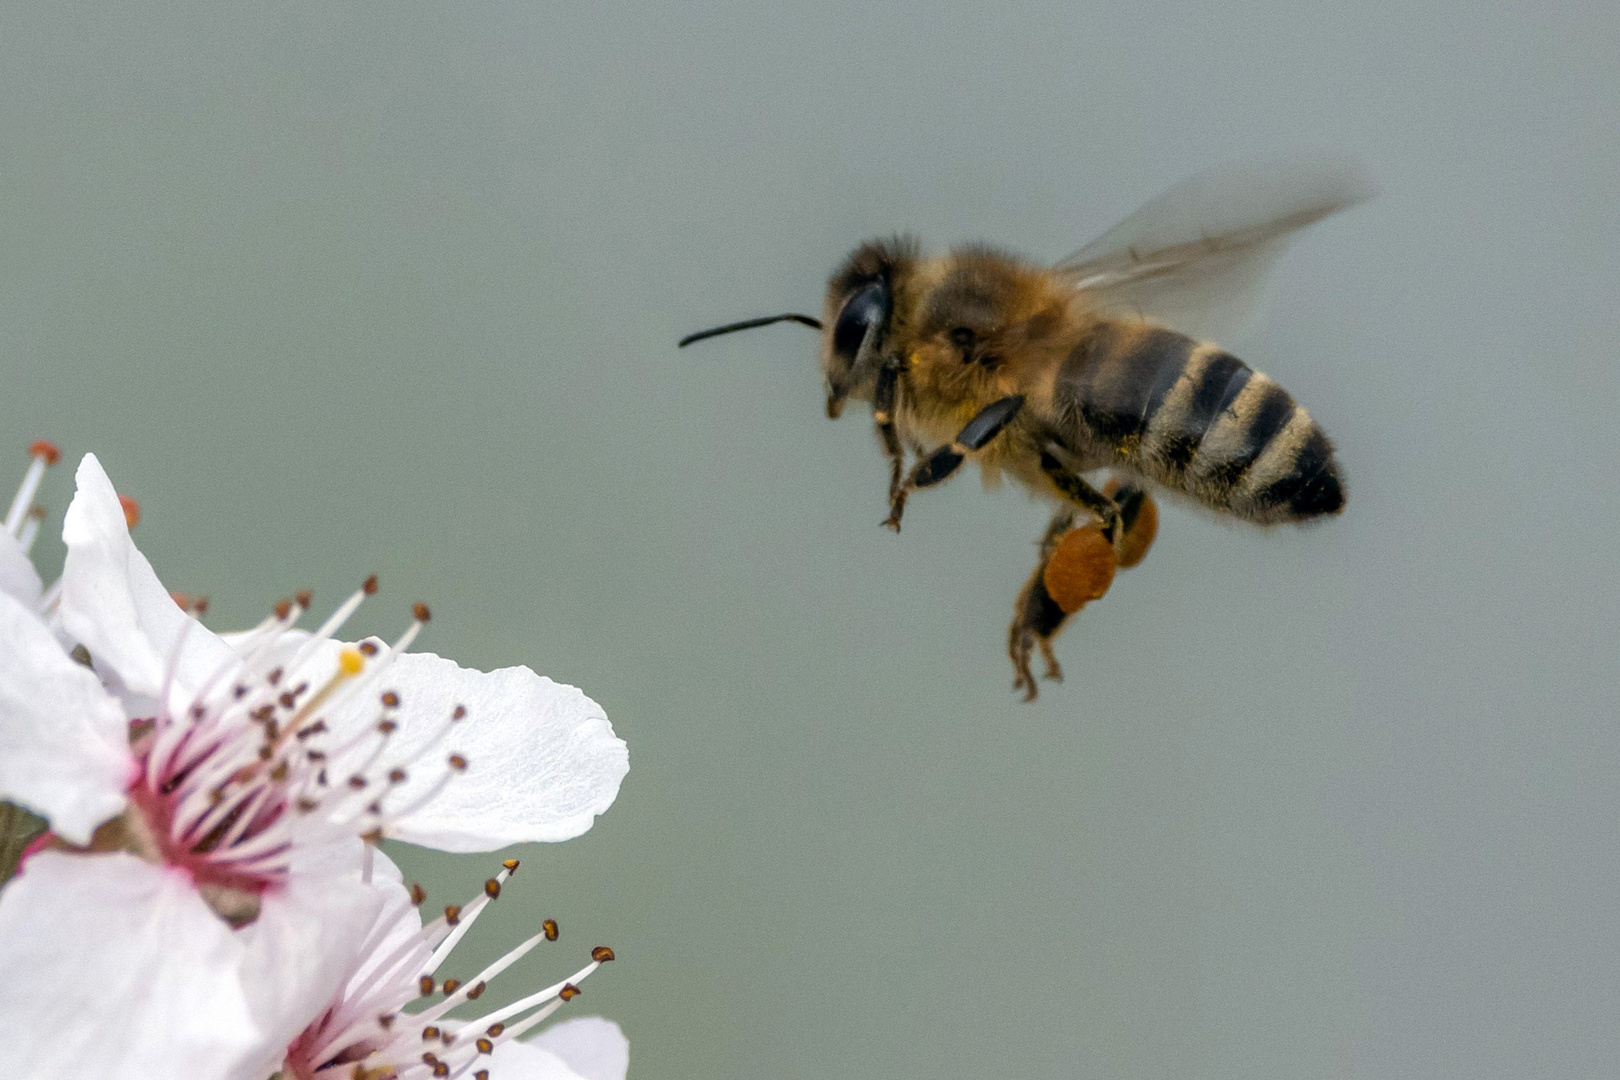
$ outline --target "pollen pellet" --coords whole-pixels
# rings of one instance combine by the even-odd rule
[[[361,673],[365,666],[365,657],[356,649],[343,649],[339,657],[339,668],[343,675],[352,677]]]
[[[1045,568],[1043,579],[1047,592],[1065,613],[1072,613],[1088,602],[1102,597],[1108,591],[1116,570],[1114,547],[1104,538],[1100,525],[1091,524],[1071,531],[1058,540]]]

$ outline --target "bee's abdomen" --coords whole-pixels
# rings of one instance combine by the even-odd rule
[[[1215,509],[1259,523],[1304,520],[1342,510],[1345,496],[1330,441],[1302,407],[1276,383],[1217,347],[1167,330],[1117,323],[1100,324],[1065,362],[1057,383],[1056,404],[1087,430],[1091,440],[1113,448],[1118,459],[1152,480],[1195,497]]]

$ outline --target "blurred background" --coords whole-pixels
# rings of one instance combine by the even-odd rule
[[[622,1022],[636,1078],[1503,1077],[1609,1075],[1620,1050],[1620,862],[1616,855],[1620,331],[1620,17],[1612,4],[686,3],[89,4],[63,1],[0,10],[0,429],[20,478],[32,438],[96,453],[146,512],[136,537],[170,587],[212,596],[215,628],[242,626],[297,586],[333,602],[372,570],[384,584],[359,629],[396,632],[419,597],[437,614],[421,645],[480,668],[523,663],[593,694],[630,744],[632,770],[617,803],[582,840],[519,852],[528,866],[461,953],[469,970],[553,915],[575,950],[532,957],[501,983],[508,997],[570,970],[577,951],[610,942],[620,956],[571,1008]],[[811,333],[783,326],[676,353],[680,334],[730,319],[818,306],[826,274],[861,237],[909,228],[936,244],[982,238],[1055,260],[1173,182],[1208,166],[1303,145],[1360,154],[1385,194],[1312,230],[1283,261],[1267,316],[1232,348],[1298,396],[1336,439],[1351,482],[1348,514],[1318,529],[1261,534],[1167,507],[1154,553],[1060,639],[1068,681],[1028,707],[1011,694],[1004,630],[1047,512],[1012,487],[984,492],[971,475],[913,500],[902,537],[881,530],[886,474],[864,407],[827,422]],[[493,859],[394,852],[443,901],[475,891]],[[47,567],[72,482],[68,465],[48,480]]]

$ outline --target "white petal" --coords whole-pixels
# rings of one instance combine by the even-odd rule
[[[468,669],[430,653],[412,653],[400,656],[383,675],[379,686],[400,693],[403,722],[382,762],[404,761],[433,737],[458,704],[468,713],[424,759],[409,769],[410,780],[388,796],[384,807],[404,807],[443,775],[450,752],[462,753],[471,763],[433,801],[389,827],[389,836],[453,852],[485,851],[520,842],[565,840],[583,833],[614,800],[628,768],[627,747],[615,734],[601,707],[574,687],[556,683],[521,666],[486,673]],[[336,740],[377,719],[375,696],[328,716]],[[334,775],[342,775],[371,751],[367,744],[334,764]]]
[[[546,1051],[558,1058],[583,1080],[625,1080],[629,1061],[628,1041],[617,1024],[600,1017],[587,1016],[570,1019],[552,1026],[524,1045]]]
[[[64,631],[88,649],[103,676],[112,672],[125,689],[154,699],[160,693],[166,670],[178,646],[176,677],[180,686],[194,692],[233,655],[228,646],[177,606],[131,539],[115,489],[94,455],[86,455],[77,470],[77,492],[64,518],[63,539],[67,547],[62,583],[61,615]]]
[[[128,751],[126,719],[118,703],[109,697],[93,673],[67,656],[50,630],[33,611],[11,596],[0,592],[0,795],[45,816],[56,833],[74,844],[86,844],[96,826],[122,811],[126,788],[135,767]]]
[[[0,527],[0,592],[10,595],[29,607],[37,609],[41,597],[42,585],[40,578],[30,559],[19,543],[9,532]]]
[[[213,1080],[234,1075],[245,1058],[262,1058],[265,1049],[236,976],[241,947],[184,877],[126,854],[76,855],[47,851],[33,856],[0,896],[0,1028],[0,1076],[47,1080],[116,1077],[120,1080]]]
[[[237,933],[245,950],[241,974],[252,1015],[273,1050],[261,1060],[269,1066],[257,1075],[267,1077],[279,1066],[288,1044],[324,1011],[363,959],[358,952],[383,904],[384,894],[360,881],[358,858],[360,843],[352,840],[354,859],[344,874],[294,872],[286,884],[264,895],[258,919]]]
[[[568,1063],[553,1053],[526,1042],[510,1041],[497,1046],[489,1059],[491,1075],[506,1080],[588,1080],[569,1067]]]

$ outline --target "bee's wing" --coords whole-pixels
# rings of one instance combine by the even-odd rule
[[[1291,158],[1213,170],[1178,184],[1054,267],[1100,309],[1134,314],[1196,336],[1218,338],[1240,329],[1253,309],[1266,271],[1298,230],[1371,196],[1375,189],[1354,161],[1341,157]]]

